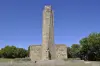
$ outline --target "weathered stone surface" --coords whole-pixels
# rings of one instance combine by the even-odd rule
[[[56,44],[56,59],[67,59],[67,50],[66,45],[62,44]]]
[[[55,54],[54,49],[54,30],[53,32],[54,27],[53,22],[54,24],[53,19],[53,12],[51,8],[51,6],[45,6],[44,10],[43,11],[43,22],[42,35],[42,60],[43,60],[55,59],[55,55],[54,52]]]
[[[41,45],[33,45],[31,46],[30,47],[30,57],[32,61],[36,61],[41,59]]]
[[[55,45],[54,40],[54,18],[53,14],[54,16],[53,11],[51,7],[52,6],[45,6],[43,12],[43,19],[42,34],[42,45],[40,46],[34,45],[30,46],[30,56],[31,60],[46,60],[61,59],[67,59],[67,50],[66,45],[62,44],[58,45]]]

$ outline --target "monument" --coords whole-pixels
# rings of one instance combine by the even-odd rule
[[[29,46],[30,48],[30,57],[32,61],[37,60],[35,61],[40,60],[46,60],[61,59],[67,59],[67,48],[65,44],[55,44],[54,41],[54,16],[52,8],[50,5],[46,5],[44,8],[43,13],[43,21],[42,25],[43,23],[42,28],[42,45],[33,45]]]

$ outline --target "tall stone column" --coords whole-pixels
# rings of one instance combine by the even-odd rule
[[[54,25],[53,12],[51,8],[51,6],[45,6],[43,12],[43,19],[42,32],[42,58],[41,56],[42,60],[48,60],[56,58],[55,57],[55,52],[54,39]]]

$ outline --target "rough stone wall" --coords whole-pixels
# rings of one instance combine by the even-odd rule
[[[56,59],[67,59],[68,58],[67,55],[67,49],[66,45],[62,44],[56,44]]]
[[[30,48],[30,57],[32,61],[37,60],[42,60],[42,54],[41,56],[42,53],[42,49],[41,51],[42,47],[41,45],[31,45]],[[67,59],[67,49],[66,45],[62,44],[56,44],[55,47],[56,53],[55,54],[56,58],[54,59]],[[50,60],[50,59],[49,58],[49,60]]]
[[[42,60],[48,60],[53,59],[55,54],[54,53],[54,47],[53,49],[54,41],[54,29],[53,31],[54,27],[53,22],[54,24],[53,19],[53,12],[51,8],[51,6],[45,6],[44,10],[43,11],[43,21],[42,34]],[[50,56],[52,57],[49,57]]]
[[[55,45],[54,42],[54,16],[53,11],[51,6],[45,6],[43,12],[43,17],[42,32],[42,45],[41,46],[39,45],[34,45],[30,46],[30,58],[33,60],[46,60],[59,59],[63,59],[67,58],[67,52],[66,45],[61,44],[59,45]]]
[[[32,61],[37,60],[41,60],[41,45],[31,45],[30,48],[30,57]]]

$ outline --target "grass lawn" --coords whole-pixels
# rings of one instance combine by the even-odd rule
[[[0,62],[8,62],[14,60],[14,59],[2,58],[0,58]]]

